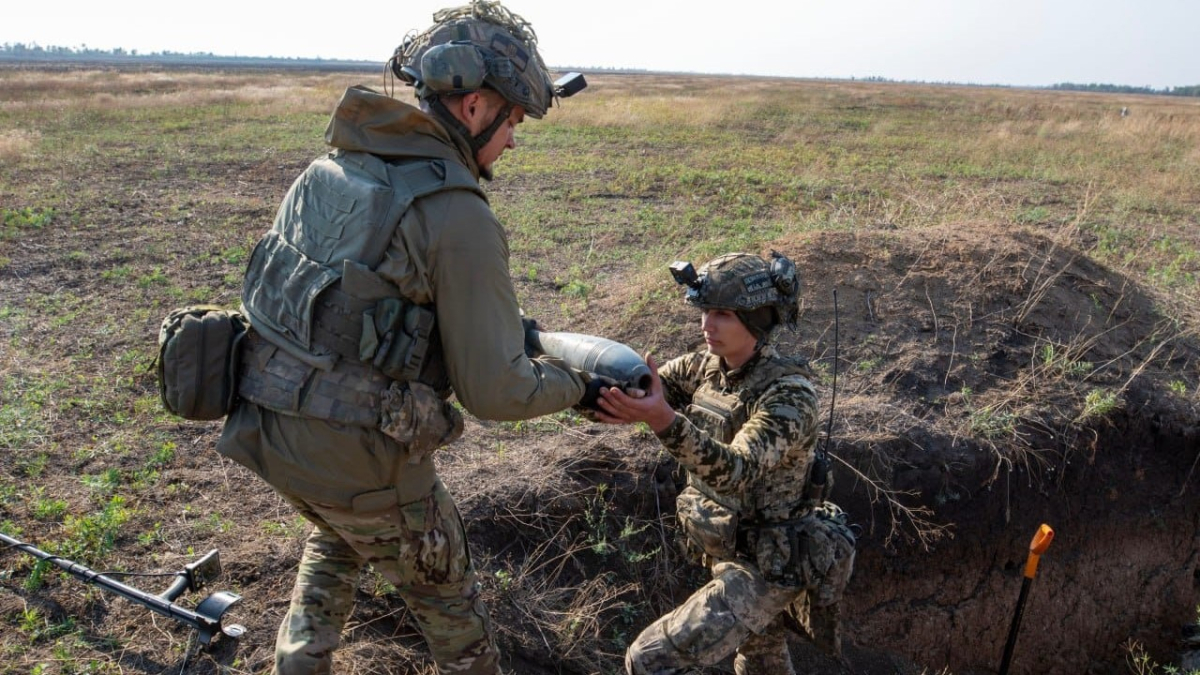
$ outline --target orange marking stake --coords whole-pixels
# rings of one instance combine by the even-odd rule
[[[1033,538],[1030,545],[1030,552],[1026,563],[1024,575],[1027,579],[1032,579],[1035,577],[1040,556],[1047,550],[1054,537],[1054,531],[1048,524],[1042,524]]]
[[[1020,626],[1024,607],[1030,585],[1036,574],[1038,565],[1041,555],[1045,553],[1053,539],[1054,535],[1053,529],[1047,524],[1042,524],[1030,543],[1029,552],[1024,571],[1024,577],[1019,597],[1000,666],[999,675],[1007,675]]]

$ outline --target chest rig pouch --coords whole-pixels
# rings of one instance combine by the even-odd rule
[[[696,558],[707,556],[719,560],[731,560],[735,556],[741,507],[737,499],[726,496],[719,496],[689,474],[689,484],[678,496],[676,502],[678,520],[685,537],[684,546],[686,554]],[[694,393],[692,404],[685,410],[685,416],[714,439],[726,444],[731,442],[742,421],[736,415],[743,407],[737,394],[723,394],[705,384]]]

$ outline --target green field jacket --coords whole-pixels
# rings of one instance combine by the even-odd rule
[[[509,272],[508,238],[478,185],[479,169],[465,140],[419,109],[360,86],[346,90],[325,132],[334,151],[316,160],[292,187],[264,241],[298,259],[302,273],[314,276],[326,275],[340,283],[343,270],[368,270],[372,279],[381,279],[387,293],[431,310],[436,320],[433,339],[450,387],[464,407],[478,418],[520,421],[576,405],[585,389],[581,376],[552,358],[527,358],[519,308]],[[310,298],[294,297],[299,292],[274,290],[273,283],[297,276],[286,269],[263,281],[257,250],[251,261],[243,300],[253,325],[266,341],[299,353],[313,369],[306,390],[320,391],[323,383],[346,383],[348,374],[361,383],[363,363],[346,356],[354,348],[327,349],[328,345],[312,344],[303,307],[321,304],[312,289],[324,288],[321,283],[308,284]],[[452,187],[418,197],[409,205],[363,209],[364,191],[355,187],[353,175],[380,175],[394,182],[405,180],[393,170],[396,166],[415,167],[445,178]],[[357,315],[345,321],[349,338]],[[339,217],[339,211],[357,215],[353,218]],[[257,273],[257,292],[250,280]],[[320,199],[308,198],[320,190]]]

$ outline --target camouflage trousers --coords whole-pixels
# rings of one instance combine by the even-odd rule
[[[840,591],[835,598],[814,588],[800,588],[769,583],[754,565],[739,560],[717,562],[712,568],[713,579],[672,612],[655,621],[637,637],[626,653],[627,675],[681,675],[699,667],[714,665],[734,653],[735,675],[795,675],[786,639],[793,625],[828,653],[840,651],[838,628]],[[835,573],[849,579],[853,556],[852,549],[849,558],[844,560]]]
[[[464,529],[454,502],[436,474],[429,455],[412,455],[399,443],[375,429],[343,425],[279,414],[252,404],[242,404],[228,419],[218,450],[258,473],[315,526],[304,549],[288,610],[277,634],[275,666],[276,675],[317,675],[331,673],[333,655],[352,607],[360,572],[367,564],[394,585],[416,622],[441,673],[492,675],[499,673],[497,653],[487,612],[480,598],[478,581],[468,552]],[[389,672],[403,672],[399,664]]]

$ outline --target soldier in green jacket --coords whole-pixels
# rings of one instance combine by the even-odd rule
[[[768,341],[775,327],[796,324],[798,284],[793,263],[774,251],[770,262],[752,254],[734,253],[716,258],[696,272],[688,263],[671,265],[677,280],[688,285],[687,301],[702,310],[701,327],[708,350],[678,357],[657,370],[648,393],[602,389],[598,419],[612,423],[645,422],[687,473],[687,485],[677,497],[677,514],[688,551],[710,567],[713,579],[680,606],[645,629],[627,650],[626,665],[629,675],[674,675],[717,663],[736,652],[734,664],[737,675],[784,675],[794,673],[786,640],[788,626],[795,626],[828,652],[839,654],[838,603],[854,566],[854,536],[839,509],[809,487],[818,433],[818,402],[806,361],[780,355]]]
[[[456,505],[436,474],[431,452],[462,434],[462,415],[446,400],[452,392],[464,408],[484,420],[522,420],[594,402],[601,380],[548,357],[526,356],[522,320],[510,275],[507,234],[490,208],[478,181],[491,178],[493,163],[515,144],[514,131],[525,117],[541,118],[563,90],[552,84],[528,23],[493,1],[438,11],[431,28],[404,41],[389,63],[393,74],[415,87],[419,108],[359,86],[346,90],[325,132],[332,151],[311,163],[284,197],[273,226],[256,247],[247,268],[241,304],[251,323],[239,385],[240,402],[227,421],[217,449],[259,475],[316,526],[304,549],[288,612],[277,635],[275,669],[280,675],[329,673],[362,567],[368,563],[394,585],[412,613],[442,673],[497,674],[498,655]]]

